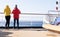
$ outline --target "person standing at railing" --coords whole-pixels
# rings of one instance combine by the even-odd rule
[[[9,29],[10,19],[10,15],[11,11],[8,5],[7,5],[5,9],[4,10],[5,17],[6,21],[5,27],[7,28],[8,27]]]
[[[16,4],[15,7],[12,12],[13,13],[14,21],[14,27],[15,29],[15,24],[17,20],[17,28],[19,28],[19,14],[21,14],[21,12],[18,8]]]

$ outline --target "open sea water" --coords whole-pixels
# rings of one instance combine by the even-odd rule
[[[43,22],[42,19],[43,21],[43,16],[35,15],[20,15],[19,24],[20,27],[42,27]],[[5,22],[6,22],[4,14],[0,14],[0,27],[5,27]],[[13,15],[11,13],[10,25],[10,26],[14,26],[14,22]],[[17,27],[17,24],[16,25]]]

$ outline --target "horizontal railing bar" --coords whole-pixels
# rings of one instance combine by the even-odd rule
[[[22,13],[20,14],[31,15],[59,15],[57,14],[46,14],[34,13]]]
[[[60,12],[60,10],[48,10],[48,12]]]
[[[46,14],[34,13],[20,13],[23,15],[59,15],[57,14]],[[4,14],[5,13],[0,13],[0,14]],[[11,14],[12,14],[12,13],[11,12]]]
[[[60,10],[55,11],[57,10],[48,10],[48,12],[60,12]]]

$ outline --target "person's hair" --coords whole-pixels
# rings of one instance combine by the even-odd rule
[[[9,7],[7,4],[6,7]]]
[[[9,8],[9,5],[6,5],[6,8]]]
[[[14,6],[17,8],[17,5]]]

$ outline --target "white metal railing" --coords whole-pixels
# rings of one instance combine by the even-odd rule
[[[29,26],[33,26],[32,24],[34,23],[32,23],[33,21],[43,21],[42,17],[43,15],[42,16],[40,14],[36,14],[36,13],[22,13],[20,14],[20,20],[19,20],[21,22],[21,21],[30,21],[30,25]],[[0,16],[1,18],[0,18],[0,24],[4,23],[3,25],[5,25],[5,15],[3,13],[0,13]],[[13,15],[11,14],[11,23],[13,21]],[[28,26],[27,24],[26,26]],[[22,25],[21,26],[22,26]],[[25,25],[24,25],[25,26]]]
[[[41,21],[45,22],[48,21],[49,23],[50,21],[50,16],[53,17],[50,15],[54,15],[54,16],[59,14],[46,14],[34,13],[21,13],[20,16],[20,21],[30,21],[31,23],[31,27],[32,25],[32,21]],[[0,22],[3,21],[5,22],[5,18],[3,17],[5,17],[3,13],[0,13],[1,18],[0,19],[1,19]],[[11,21],[13,21],[13,16],[12,18],[13,15],[11,13]],[[45,19],[46,21],[43,20]],[[3,16],[2,17],[2,15],[3,15]],[[48,19],[49,20],[47,20],[47,19]],[[4,22],[4,24],[5,24],[5,23]]]
[[[41,13],[20,13],[23,15],[59,15],[54,13],[53,14],[49,13],[46,14],[42,13]],[[60,12],[60,11],[51,11],[54,12]],[[0,12],[0,14],[5,14],[2,12]],[[49,12],[49,11],[48,10],[48,12]],[[12,13],[11,12],[11,14],[12,14]]]

